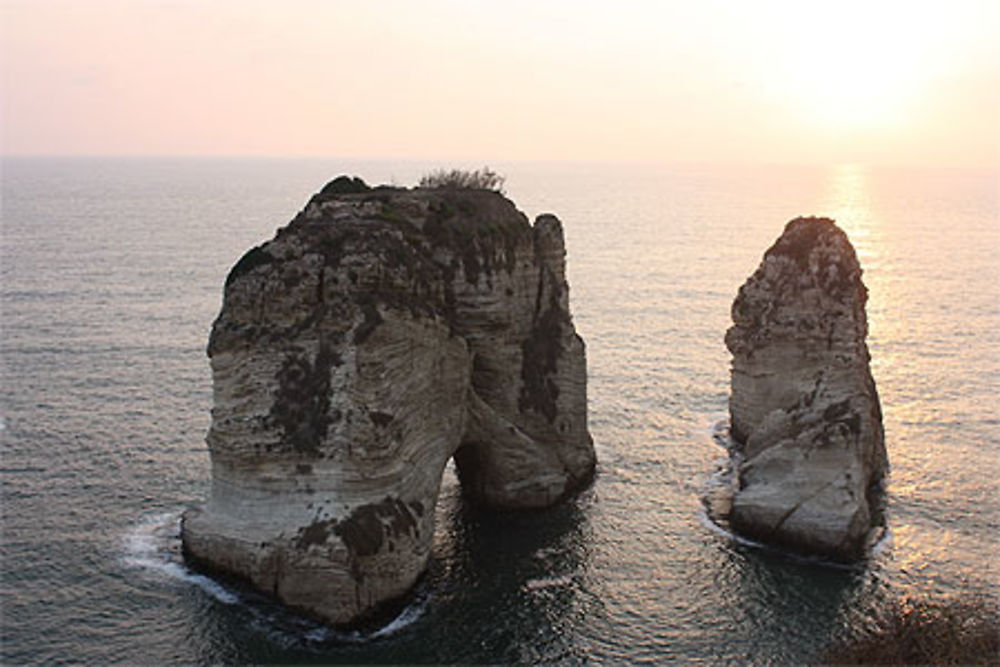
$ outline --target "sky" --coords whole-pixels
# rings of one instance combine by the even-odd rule
[[[308,156],[478,161],[541,160],[801,164],[902,164],[994,167],[1000,164],[1000,2],[967,0],[718,1],[466,0],[0,0],[0,151],[7,155],[133,155]]]

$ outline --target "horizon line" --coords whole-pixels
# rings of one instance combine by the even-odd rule
[[[717,160],[663,160],[644,158],[536,158],[502,158],[491,160],[470,157],[357,155],[227,153],[0,153],[0,160],[43,159],[76,160],[98,159],[115,160],[273,160],[381,162],[392,162],[416,164],[444,164],[462,167],[472,165],[480,166],[530,164],[599,165],[624,165],[650,167],[725,168],[752,167],[783,168],[828,168],[849,166],[869,168],[901,168],[1000,171],[1000,159],[991,163],[919,162],[897,162],[848,160],[834,161],[788,161],[739,159]]]

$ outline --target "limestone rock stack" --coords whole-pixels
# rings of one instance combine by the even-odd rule
[[[201,566],[241,577],[290,606],[334,624],[354,623],[409,590],[426,566],[434,528],[434,510],[445,464],[454,455],[464,490],[476,500],[500,508],[537,508],[551,504],[588,481],[596,462],[587,425],[585,349],[570,320],[562,228],[557,218],[542,215],[533,227],[511,202],[492,190],[369,187],[359,180],[339,177],[311,199],[303,211],[272,240],[246,253],[227,278],[222,309],[213,327],[208,349],[213,373],[212,424],[207,438],[212,460],[212,494],[203,508],[187,511],[182,525],[185,556]]]
[[[873,505],[877,486],[888,469],[879,400],[870,370],[867,344],[866,291],[857,257],[845,233],[827,218],[800,218],[790,222],[754,273],[740,289],[732,308],[733,325],[724,339],[732,355],[731,433],[739,448],[739,490],[735,493],[730,520],[736,530],[765,541],[842,560],[860,557],[875,517]]]

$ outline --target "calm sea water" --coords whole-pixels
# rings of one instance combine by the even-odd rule
[[[439,504],[433,561],[410,606],[389,626],[368,634],[339,634],[286,613],[244,589],[189,573],[178,556],[177,517],[208,492],[209,457],[202,441],[210,420],[211,378],[204,350],[227,270],[246,249],[273,235],[330,178],[345,171],[375,182],[413,183],[431,164],[323,160],[102,160],[9,159],[2,163],[0,470],[2,477],[2,663],[495,662],[803,662],[815,659],[830,642],[858,631],[890,600],[907,596],[1000,595],[1000,409],[1000,213],[996,172],[755,168],[728,169],[539,164],[492,165],[508,175],[508,195],[530,216],[555,211],[566,225],[574,322],[588,343],[591,427],[600,459],[597,480],[577,500],[543,514],[493,517],[464,506],[449,471]],[[890,460],[888,537],[866,565],[851,570],[805,561],[736,541],[706,519],[702,501],[726,455],[718,436],[726,418],[729,358],[722,341],[736,291],[788,220],[803,213],[837,217],[858,249],[868,287],[873,371],[881,393]]]

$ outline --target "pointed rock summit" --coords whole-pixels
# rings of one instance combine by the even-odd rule
[[[408,591],[425,568],[431,548],[436,503],[445,465],[453,456],[465,494],[491,507],[517,509],[547,507],[588,482],[596,460],[587,424],[585,350],[570,318],[562,225],[553,215],[540,216],[534,225],[497,191],[465,188],[370,188],[358,179],[340,177],[326,186],[274,239],[247,252],[231,270],[208,347],[213,376],[212,424],[207,437],[212,463],[211,495],[204,507],[185,513],[182,546],[191,563],[243,578],[288,605],[333,624],[357,623]]]
[[[867,537],[876,519],[874,505],[880,481],[888,470],[879,399],[868,364],[866,304],[867,296],[856,254],[845,233],[828,218],[798,218],[788,223],[782,235],[766,253],[760,266],[740,289],[732,307],[733,324],[724,340],[733,357],[730,400],[731,434],[737,444],[738,486],[729,519],[735,530],[769,543],[843,560],[853,560],[864,554]]]

